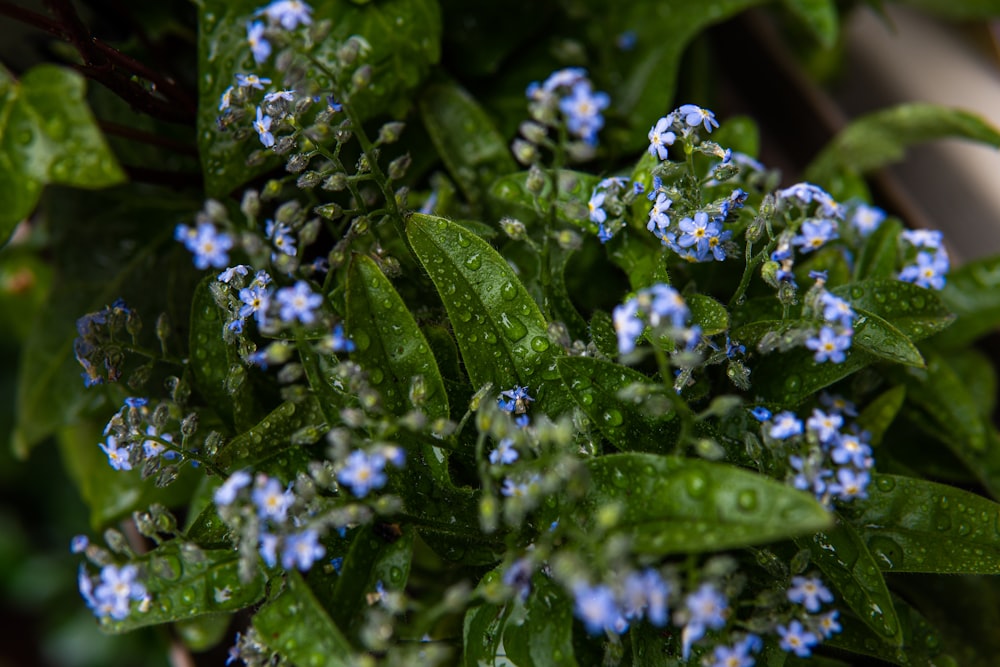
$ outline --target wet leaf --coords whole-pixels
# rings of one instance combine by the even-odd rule
[[[0,64],[0,201],[4,202],[0,217],[0,245],[5,244],[16,224],[29,215],[34,209],[44,186],[48,184],[61,184],[84,188],[104,188],[127,180],[97,125],[86,100],[86,83],[84,77],[71,69],[45,64],[30,69],[18,80]]]
[[[982,336],[1000,328],[1000,257],[970,261],[950,272],[944,289],[939,293],[942,301],[948,309],[955,313],[957,317],[954,325],[947,331],[936,337],[934,342],[944,348],[962,348]]]
[[[859,620],[850,615],[842,614],[838,619],[842,627],[842,631],[825,640],[825,644],[848,652],[875,657],[895,665],[906,667],[937,667],[954,663],[941,654],[941,638],[936,629],[915,609],[900,598],[893,596],[893,605],[897,609],[903,643],[901,646],[887,640],[871,630]]]
[[[920,368],[924,368],[924,359],[912,342],[901,331],[885,320],[874,314],[855,306],[854,333],[851,344],[873,355],[900,364]]]
[[[546,323],[538,307],[505,260],[484,241],[444,219],[414,213],[408,224],[407,231],[415,252],[433,280],[448,313],[470,380],[475,388],[491,382],[496,392],[518,385],[530,387],[537,395],[533,409],[555,418],[568,408],[568,399],[562,392],[554,361],[561,352],[549,342]]]
[[[536,574],[532,580],[531,592],[523,603],[518,596],[508,604],[512,607],[503,630],[503,643],[509,659],[519,667],[546,667],[550,665],[562,665],[566,667],[575,667],[577,663],[572,646],[573,620],[572,606],[565,593],[543,574]]]
[[[805,349],[795,349],[785,353],[773,353],[762,357],[755,363],[750,361],[752,388],[767,400],[783,407],[791,407],[805,401],[821,390],[854,373],[875,361],[876,357],[860,349],[847,350],[843,363],[816,362],[812,351]]]
[[[483,201],[490,186],[501,176],[515,172],[517,168],[504,138],[500,134],[487,114],[471,95],[454,81],[441,81],[425,88],[419,101],[422,120],[448,170],[470,202],[477,204]]]
[[[822,571],[824,580],[831,584],[854,612],[869,628],[891,644],[902,645],[903,639],[899,621],[887,585],[875,560],[857,531],[849,522],[839,519],[835,525],[828,529],[820,531],[809,537],[796,538],[795,542],[799,547],[809,549],[812,561]]]
[[[563,357],[558,360],[558,370],[571,395],[581,409],[606,438],[620,450],[666,453],[674,448],[679,431],[678,421],[672,413],[655,416],[651,414],[647,400],[635,401],[621,399],[617,393],[633,384],[648,385],[666,404],[667,400],[657,392],[658,386],[641,373],[617,364],[587,357]]]
[[[869,402],[859,415],[856,421],[859,428],[869,433],[871,437],[871,445],[876,448],[881,442],[884,435],[898,414],[904,402],[906,395],[906,388],[902,385],[898,385],[881,394]]]
[[[869,499],[854,501],[843,511],[858,530],[881,569],[897,572],[916,572],[958,574],[998,574],[1000,568],[1000,504],[954,487],[918,479],[873,473],[873,481],[868,488]]]
[[[592,341],[600,352],[608,357],[615,358],[618,354],[618,349],[617,336],[612,318],[607,312],[600,310],[595,310],[592,316],[589,328]]]
[[[977,115],[961,110],[930,104],[912,103],[874,112],[855,120],[829,143],[806,169],[806,180],[825,186],[841,172],[862,174],[902,159],[906,148],[913,144],[942,138],[962,138],[987,144],[995,147],[1000,146],[1000,133]]]
[[[872,279],[835,288],[829,291],[835,295],[848,301],[853,307],[868,311],[882,318],[898,329],[912,341],[918,341],[943,330],[950,326],[955,317],[934,291],[928,290],[912,284],[889,279]]]
[[[309,396],[299,403],[284,402],[251,428],[220,448],[215,463],[225,470],[232,470],[243,466],[250,465],[288,449],[300,446],[305,443],[293,441],[293,435],[313,426],[317,431],[317,440],[323,432],[324,419],[316,397]]]
[[[100,621],[101,630],[113,634],[125,633],[140,627],[242,609],[257,603],[264,596],[264,576],[258,573],[249,583],[239,580],[238,554],[230,549],[204,550],[178,542],[172,542],[160,546],[136,560],[141,567],[140,577],[152,599],[150,610],[144,613],[135,610],[123,621],[115,621],[108,617]]]
[[[293,570],[286,574],[286,588],[273,599],[268,601],[253,617],[253,625],[266,645],[297,665],[341,667],[352,662],[352,649],[342,631],[329,617],[299,573]]]
[[[811,495],[757,474],[727,464],[646,454],[630,453],[604,456],[587,462],[592,481],[591,492],[571,509],[587,524],[592,523],[600,508],[617,504],[622,511],[616,530],[631,536],[635,553],[661,556],[674,553],[714,551],[770,542],[823,529],[831,524],[832,517]]]
[[[729,315],[727,309],[721,303],[710,297],[699,294],[690,294],[685,300],[691,313],[691,323],[701,327],[703,335],[712,336],[723,332],[729,329]]]
[[[899,235],[904,228],[897,218],[888,218],[867,238],[861,250],[854,268],[854,278],[855,282],[867,279],[887,279],[893,277],[897,272]]]

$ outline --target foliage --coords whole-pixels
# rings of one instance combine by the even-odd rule
[[[762,2],[746,1],[529,4],[541,27],[497,15],[495,8],[432,0],[223,2],[197,4],[197,74],[184,79],[148,70],[123,52],[83,35],[68,3],[53,3],[53,18],[19,14],[65,38],[82,56],[81,72],[45,63],[18,77],[0,69],[0,160],[9,210],[0,217],[0,237],[34,211],[4,252],[3,321],[22,344],[11,451],[38,458],[51,437],[102,541],[77,536],[79,592],[103,632],[117,635],[168,624],[193,651],[217,647],[249,665],[450,664],[792,664],[866,660],[927,665],[992,653],[996,637],[978,637],[940,612],[941,574],[986,577],[1000,572],[1000,435],[994,424],[996,373],[970,344],[1000,324],[996,259],[952,269],[940,232],[912,229],[854,194],[864,173],[895,160],[915,141],[949,136],[1000,145],[999,132],[969,113],[921,104],[880,111],[852,124],[814,159],[805,182],[778,189],[780,175],[760,162],[755,121],[674,102],[685,48],[709,26]],[[91,110],[114,108],[83,81],[86,74],[147,115],[123,133],[152,143],[124,150],[106,140]],[[837,43],[837,4],[788,0],[777,7],[825,47]],[[194,170],[193,140],[201,162],[196,182],[146,183],[136,160]],[[975,590],[980,608],[996,607],[995,584]],[[899,572],[927,577],[919,592]],[[949,13],[983,13],[979,2]],[[173,139],[183,122],[197,134]]]

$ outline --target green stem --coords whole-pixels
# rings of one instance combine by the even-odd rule
[[[743,298],[748,287],[754,271],[764,260],[770,256],[777,244],[777,239],[772,239],[763,250],[748,261],[736,291],[730,301],[729,306],[730,309],[734,308]]]
[[[224,479],[229,475],[226,472],[207,459],[180,447],[175,443],[160,436],[147,434],[143,436],[143,440],[151,440],[163,446],[170,451],[177,453],[182,457],[196,462],[203,466],[213,474]]]
[[[694,414],[690,407],[675,389],[670,364],[665,352],[655,342],[652,347],[666,392],[680,421],[680,431],[678,437],[678,442],[682,447],[692,433],[694,418]]]

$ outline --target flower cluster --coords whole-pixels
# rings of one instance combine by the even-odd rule
[[[658,284],[642,290],[623,304],[616,306],[613,312],[613,320],[618,339],[619,354],[628,354],[635,350],[637,337],[641,336],[647,325],[655,329],[666,324],[669,333],[677,340],[688,343],[699,340],[700,332],[697,327],[686,328],[690,312],[683,298],[677,290],[667,285]]]
[[[628,179],[621,177],[608,177],[600,181],[595,187],[587,204],[589,222],[597,224],[597,235],[601,243],[605,243],[611,239],[615,232],[625,227],[623,217],[627,212],[627,208],[644,189],[641,183],[635,182],[631,188],[627,187]]]
[[[225,232],[218,229],[212,222],[204,221],[198,223],[194,228],[180,223],[175,230],[174,238],[183,244],[194,256],[194,263],[197,269],[220,268],[226,266],[229,261],[229,252],[233,246],[233,238]]]
[[[371,491],[380,489],[387,483],[387,477],[385,473],[386,464],[390,463],[397,468],[403,467],[405,460],[405,454],[401,447],[393,445],[384,445],[370,451],[356,450],[350,453],[337,475],[338,482],[350,489],[357,498],[364,498]]]
[[[239,265],[228,268],[217,277],[221,289],[216,290],[217,301],[229,313],[225,329],[235,334],[243,334],[248,319],[253,318],[260,330],[270,332],[295,324],[312,325],[321,319],[322,306],[324,302],[322,295],[315,292],[306,280],[297,280],[294,285],[274,288],[272,278],[265,270],[255,270],[249,265]],[[334,343],[334,348],[347,349],[347,342],[341,329],[330,335],[340,341]],[[261,352],[251,360],[261,364],[266,361]]]
[[[678,189],[664,186],[659,167],[653,170],[653,183],[647,197],[652,203],[646,228],[686,261],[695,262],[722,261],[733,254],[735,248],[730,242],[732,231],[724,228],[724,224],[731,213],[742,207],[748,195],[740,188],[702,208],[697,202],[686,202]],[[723,159],[713,170],[714,175],[709,184],[716,185],[738,173],[740,168],[732,163],[733,153],[712,142],[702,141],[699,136],[700,129],[709,132],[718,126],[712,111],[687,103],[658,120],[648,132],[649,154],[663,162],[669,158],[668,148],[678,141],[685,145],[685,151],[695,150]],[[671,208],[680,201],[683,205],[679,211]]]
[[[267,20],[267,24],[259,20],[249,21],[246,26],[247,40],[255,60],[259,64],[266,62],[272,51],[272,45],[266,35],[280,31],[293,31],[300,25],[310,25],[312,9],[309,5],[299,0],[276,0],[255,12],[255,16],[264,16]]]
[[[259,554],[268,567],[275,567],[279,561],[284,569],[296,568],[302,571],[310,569],[314,563],[325,555],[325,547],[319,543],[319,531],[312,527],[302,527],[297,517],[293,521],[289,511],[297,500],[290,486],[284,488],[277,479],[259,473],[255,479],[246,471],[233,472],[215,492],[213,499],[222,516],[226,518],[237,511],[236,504],[247,491],[259,526],[257,533]]]
[[[787,411],[773,416],[761,407],[753,415],[763,422],[762,431],[766,441],[774,443],[789,452],[788,460],[790,481],[796,488],[812,492],[825,505],[834,500],[843,502],[867,497],[867,487],[871,480],[870,471],[874,464],[868,433],[845,423],[845,417],[858,417],[855,406],[841,397],[823,393],[820,399],[827,411],[816,408],[804,424],[794,413]]]
[[[134,565],[117,566],[109,564],[101,569],[100,576],[95,587],[95,581],[82,564],[80,568],[78,582],[80,592],[87,605],[99,619],[107,617],[120,621],[128,617],[131,612],[133,602],[138,602],[138,608],[140,612],[148,610],[151,599],[145,587],[138,579],[138,567]]]
[[[141,325],[137,316],[122,299],[117,299],[113,304],[100,310],[82,315],[76,322],[77,335],[73,344],[74,354],[77,361],[84,369],[82,375],[86,386],[90,387],[105,382],[116,382],[121,378],[124,356],[116,337],[124,331],[134,335],[139,329]]]
[[[157,410],[150,410],[147,398],[131,397],[125,399],[124,404],[120,409],[109,421],[104,430],[105,441],[99,445],[108,458],[109,465],[116,470],[125,471],[130,470],[142,460],[147,462],[147,474],[155,468],[161,458],[169,460],[177,458],[178,454],[174,449],[175,434],[167,426],[170,415],[168,406],[164,403]]]
[[[824,288],[826,273],[819,272],[812,275],[816,280],[816,286],[810,292],[810,299],[824,323],[816,335],[805,341],[806,347],[814,351],[814,360],[818,363],[829,361],[835,363],[842,363],[846,358],[845,352],[850,348],[854,332],[853,327],[856,315],[849,303],[843,299],[831,293]]]
[[[543,83],[533,82],[527,87],[526,94],[529,101],[529,112],[533,120],[522,124],[520,129],[522,137],[515,140],[512,145],[515,157],[525,165],[537,162],[540,147],[556,150],[556,145],[548,136],[550,129],[567,134],[577,140],[564,145],[572,158],[583,160],[591,158],[598,143],[597,135],[604,125],[604,118],[601,112],[608,107],[610,100],[605,92],[595,92],[585,70],[581,68],[568,68],[553,72]]]
[[[810,657],[812,648],[823,640],[841,631],[841,627],[837,619],[839,614],[836,609],[819,615],[822,604],[833,602],[834,596],[817,577],[794,576],[792,580],[792,585],[787,591],[788,600],[802,607],[806,613],[801,619],[797,618],[777,627],[777,632],[781,638],[779,644],[780,648],[799,657]]]
[[[915,254],[915,263],[905,266],[898,275],[899,280],[912,283],[923,288],[939,290],[943,289],[946,281],[946,276],[950,268],[950,263],[948,254],[942,243],[942,232],[934,230],[909,230],[902,232],[901,237],[907,247],[906,255],[910,258]]]

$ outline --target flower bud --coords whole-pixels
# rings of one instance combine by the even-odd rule
[[[365,64],[357,69],[352,76],[352,83],[355,89],[362,89],[367,87],[371,83],[373,72],[371,65]]]
[[[249,189],[244,192],[240,207],[243,214],[247,217],[252,219],[256,218],[259,213],[260,207],[260,200],[259,193],[254,189]]]
[[[534,163],[538,158],[538,150],[534,145],[522,139],[518,138],[512,142],[511,148],[516,160],[520,163],[526,165]]]
[[[547,136],[547,129],[539,123],[532,121],[525,121],[520,124],[519,129],[521,135],[529,142],[533,144],[538,144],[544,141]]]
[[[544,188],[546,184],[545,176],[541,169],[536,165],[532,165],[526,180],[526,187],[529,192],[536,195],[540,194]]]
[[[408,153],[394,160],[389,164],[388,173],[389,178],[393,180],[399,180],[403,178],[412,161],[410,156]]]
[[[322,175],[318,172],[311,170],[305,172],[298,177],[296,184],[301,189],[310,189],[318,185],[322,179]]]
[[[296,153],[289,158],[286,164],[286,171],[293,173],[298,173],[303,171],[308,166],[309,158],[301,153]]]
[[[525,238],[526,234],[526,229],[524,224],[520,221],[509,217],[505,217],[500,220],[500,227],[505,234],[513,240],[521,240]]]
[[[389,144],[394,143],[399,140],[401,134],[405,127],[405,122],[394,121],[384,124],[380,129],[376,144]]]

